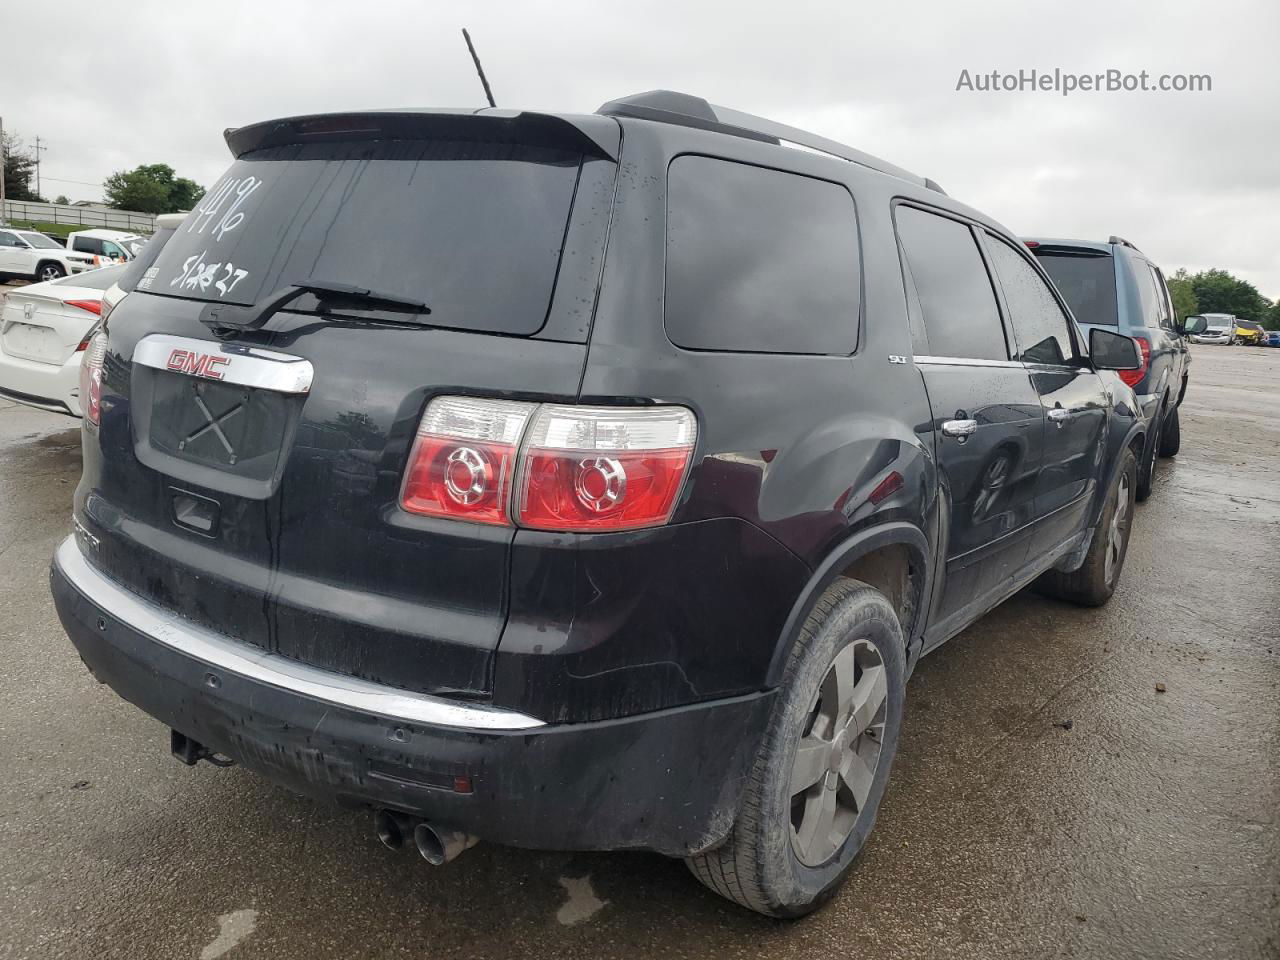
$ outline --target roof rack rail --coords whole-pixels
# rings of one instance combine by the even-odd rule
[[[854,163],[916,184],[946,195],[945,191],[933,180],[915,175],[904,169],[859,150],[800,129],[732,109],[711,104],[703,98],[668,90],[655,90],[608,101],[596,111],[600,115],[641,119],[686,126],[819,153]]]
[[[1114,235],[1109,237],[1108,243],[1122,245],[1141,253],[1140,249],[1133,243],[1121,237]]]

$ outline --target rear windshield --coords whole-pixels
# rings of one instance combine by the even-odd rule
[[[1098,255],[1035,251],[1039,260],[1067,302],[1076,320],[1084,324],[1118,325],[1116,291],[1113,258],[1109,255]]]
[[[207,194],[164,247],[156,261],[151,294],[248,305],[301,280],[319,280],[348,284],[427,303],[432,324],[459,329],[525,335],[539,331],[548,312],[582,158],[578,153],[548,147],[435,140],[321,143],[272,147],[244,155]],[[305,309],[316,302],[310,296],[299,298],[294,309]]]

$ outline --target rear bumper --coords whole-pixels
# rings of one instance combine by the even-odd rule
[[[715,846],[729,831],[772,701],[772,693],[760,693],[595,723],[547,724],[522,714],[411,693],[307,667],[201,629],[150,604],[102,576],[70,537],[57,549],[51,571],[52,594],[63,625],[94,677],[166,725],[259,773],[305,793],[410,812],[499,843],[542,849],[647,849],[679,857]],[[458,792],[456,779],[469,778],[471,792]]]
[[[35,407],[78,417],[82,415],[78,397],[80,364],[83,353],[78,351],[66,363],[59,365],[38,362],[12,356],[0,350],[0,396]]]

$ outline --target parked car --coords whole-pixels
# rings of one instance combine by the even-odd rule
[[[1247,345],[1256,346],[1261,344],[1265,338],[1266,332],[1262,325],[1252,321],[1237,319],[1235,323],[1234,342],[1239,345]]]
[[[70,252],[39,232],[9,228],[0,228],[0,283],[15,279],[44,282],[94,269],[93,257]]]
[[[1132,339],[1140,351],[1141,363],[1138,369],[1118,374],[1136,392],[1147,431],[1148,442],[1140,460],[1136,499],[1143,502],[1151,493],[1158,457],[1174,457],[1180,449],[1179,407],[1188,387],[1191,357],[1184,338],[1185,328],[1177,320],[1163,272],[1132,243],[1114,235],[1105,242],[1051,239],[1025,240],[1056,285],[1085,332],[1097,328],[1112,330]]]
[[[81,416],[79,397],[80,364],[92,333],[99,321],[105,292],[115,281],[124,268],[115,266],[25,286],[9,292],[0,309],[0,397],[76,417]]]
[[[158,218],[156,234],[136,258],[127,264],[115,265],[56,280],[29,285],[9,292],[0,311],[0,396],[36,407],[80,417],[81,364],[92,335],[103,316],[140,282],[147,283],[143,273],[152,265],[161,248],[184,218],[180,215],[164,215]]]
[[[871,831],[899,742],[907,676],[920,658],[1028,583],[1088,606],[1107,602],[1124,565],[1145,428],[1134,392],[1114,372],[1140,366],[1134,340],[1098,325],[1085,338],[1034,257],[1007,229],[918,176],[835,142],[680,94],[654,92],[605,104],[595,116],[450,110],[289,118],[227,132],[233,163],[94,337],[85,369],[84,472],[74,498],[73,535],[56,549],[51,583],[60,619],[93,675],[171,728],[171,750],[186,763],[233,761],[299,789],[372,807],[379,838],[441,864],[476,839],[543,849],[645,849],[683,858],[706,886],[762,914],[797,917],[833,895]]]
[[[1280,347],[1280,331],[1268,331],[1262,345],[1270,347]]]
[[[1191,336],[1192,341],[1198,343],[1226,345],[1235,341],[1236,319],[1234,315],[1218,313],[1209,313],[1198,316],[1206,323],[1204,330]],[[1192,321],[1196,317],[1187,317],[1188,322]]]
[[[101,265],[111,262],[122,262],[132,259],[141,249],[148,238],[123,231],[107,229],[90,229],[69,233],[67,240],[67,248],[82,253],[88,254],[95,258],[94,262]]]

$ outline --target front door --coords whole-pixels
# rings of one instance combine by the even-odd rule
[[[1045,412],[1044,465],[1036,482],[1034,533],[1031,546],[1031,559],[1049,555],[1081,529],[1101,471],[1107,412],[1110,405],[1102,378],[1092,369],[1078,344],[1070,317],[1028,252],[984,231],[986,248],[997,278],[1006,315],[1013,330],[1018,359],[1025,364]]]

